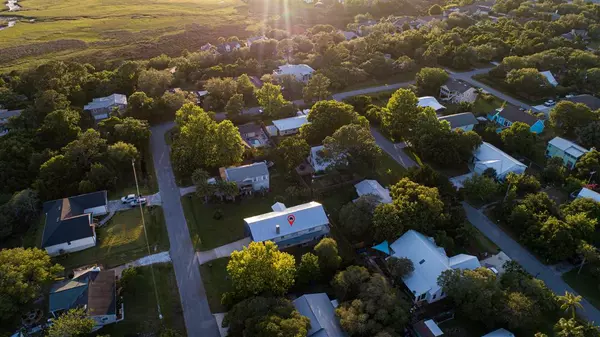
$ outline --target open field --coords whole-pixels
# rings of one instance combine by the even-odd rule
[[[578,275],[579,267],[576,268],[562,275],[563,280],[567,282],[578,294],[583,296],[593,305],[597,308],[600,308],[600,286],[597,278],[593,276],[590,270],[590,265],[584,265],[584,266],[580,274]]]
[[[200,266],[200,271],[206,291],[206,295],[210,306],[211,312],[215,313],[226,312],[226,308],[221,303],[221,296],[225,293],[233,290],[231,281],[228,277],[226,268],[230,258],[221,258],[204,264]]]

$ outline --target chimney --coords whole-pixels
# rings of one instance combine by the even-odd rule
[[[275,226],[276,230],[276,234],[280,234],[280,226],[278,225]]]

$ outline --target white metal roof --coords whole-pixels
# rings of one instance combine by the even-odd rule
[[[596,202],[600,202],[600,194],[587,188],[582,188],[578,195],[577,194],[577,198],[590,198],[596,201]]]
[[[434,109],[436,111],[447,108],[441,104],[437,101],[437,99],[432,96],[425,96],[423,97],[419,97],[418,100],[418,106],[421,107],[430,107]]]
[[[334,306],[328,297],[326,293],[318,293],[316,294],[306,294],[293,301],[293,305],[298,311],[302,315],[309,318],[311,326],[307,334],[308,337],[342,337],[346,335],[339,324],[335,312]]]
[[[404,257],[409,259],[413,262],[414,270],[411,274],[403,278],[403,280],[407,287],[417,296],[432,290],[440,289],[437,281],[438,277],[443,271],[451,269],[453,267],[463,269],[474,269],[481,266],[476,257],[463,254],[456,256],[454,260],[455,264],[451,266],[451,259],[448,258],[443,248],[436,246],[432,238],[428,238],[415,230],[410,230],[390,245],[394,256],[399,258]]]
[[[319,146],[316,146],[311,148],[311,164],[316,172],[323,171],[332,164],[332,161],[324,158],[320,155],[320,150],[321,152],[324,148],[323,144]]]
[[[285,65],[279,66],[276,72],[279,75],[289,75],[287,74],[296,75],[305,75],[312,74],[315,70],[309,66],[305,64],[291,65],[293,64],[287,64]]]
[[[360,198],[360,196],[371,194],[379,197],[381,203],[391,203],[392,201],[389,190],[382,187],[378,181],[374,180],[364,180],[354,185],[356,190],[356,191]]]
[[[280,131],[284,131],[301,128],[301,126],[309,123],[307,119],[308,115],[300,115],[302,116],[298,116],[282,119],[272,121],[276,128]]]
[[[524,170],[527,166],[517,160],[494,146],[484,141],[479,148],[474,151],[474,155],[476,164],[481,164],[487,167],[491,167],[496,170],[496,174],[500,176],[507,172],[512,171],[516,167],[522,167]]]
[[[424,321],[424,323],[433,335],[437,337],[443,335],[443,332],[439,327],[434,321],[430,319],[431,320]]]
[[[282,209],[278,207],[273,207],[279,211],[276,211],[243,219],[251,230],[253,241],[264,241],[302,231],[308,229],[328,224],[329,221],[322,205],[316,202],[307,203],[288,208]],[[291,225],[287,219],[289,215],[293,215],[295,219]],[[276,234],[276,225],[279,225],[280,233]]]
[[[544,76],[552,86],[557,86],[558,84],[557,80],[555,78],[551,72],[549,71],[544,71],[539,73]]]
[[[112,95],[105,97],[98,98],[94,98],[90,103],[84,106],[84,110],[93,110],[111,107],[118,104],[125,105],[127,104],[127,97],[122,94],[112,94]]]
[[[556,137],[549,141],[548,143],[564,152],[569,154],[576,158],[578,158],[590,151],[586,149],[573,142],[560,137]]]
[[[515,335],[509,331],[505,329],[501,328],[491,332],[481,337],[515,337]]]

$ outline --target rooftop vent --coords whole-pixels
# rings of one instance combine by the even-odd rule
[[[283,203],[279,202],[278,202],[273,205],[272,206],[272,210],[276,212],[282,212],[286,210],[286,207]]]

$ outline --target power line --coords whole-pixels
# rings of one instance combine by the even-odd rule
[[[148,254],[151,255],[147,234],[145,221],[143,209],[140,196],[141,196],[135,166],[135,161],[136,160],[132,159],[132,167],[136,186],[137,194],[137,199],[141,215],[144,233]],[[153,264],[151,263],[150,265],[155,295],[159,317],[162,320],[163,317],[161,311],[156,282],[154,273]]]

